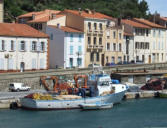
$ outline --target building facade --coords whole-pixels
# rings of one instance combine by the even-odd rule
[[[155,63],[166,62],[167,58],[166,52],[167,46],[167,42],[166,27],[164,27],[154,23],[147,20],[143,19],[134,18],[133,20],[136,22],[141,23],[145,25],[147,25],[151,28],[150,31],[150,53],[151,53],[150,57],[150,61],[151,63]]]
[[[124,51],[124,55],[127,56],[127,60],[136,62],[139,61],[143,61],[143,63],[151,63],[151,50],[150,46],[151,32],[151,28],[149,26],[130,20],[123,20],[124,28],[125,33],[126,33],[124,37],[124,45],[126,50],[122,50]],[[127,55],[128,52],[128,57]]]
[[[48,53],[49,40],[47,35],[36,30],[32,28],[27,25],[20,24],[16,24],[0,23],[0,28],[4,30],[0,32],[0,72],[17,71],[35,70],[39,70],[48,69],[49,62]]]
[[[85,61],[84,63],[85,57],[85,45],[84,34],[83,32],[76,29],[64,26],[57,26],[49,25],[46,30],[46,32],[49,36],[50,34],[50,68],[54,68],[59,67],[68,68],[77,67],[81,68],[85,67]]]
[[[0,23],[4,22],[3,21],[4,13],[3,3],[3,0],[0,0]]]

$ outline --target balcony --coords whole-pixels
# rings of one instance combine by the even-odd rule
[[[99,30],[98,32],[98,36],[103,36],[103,30]]]
[[[98,30],[94,30],[93,32],[93,36],[97,36],[98,32]]]

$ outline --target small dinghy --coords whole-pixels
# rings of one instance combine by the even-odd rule
[[[108,109],[113,107],[113,103],[102,103],[88,104],[85,103],[78,105],[82,108],[80,109],[87,110],[91,110],[104,109]]]

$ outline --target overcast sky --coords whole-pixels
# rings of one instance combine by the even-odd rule
[[[151,13],[155,13],[156,10],[159,14],[160,13],[161,16],[166,16],[167,18],[167,0],[144,0],[147,1],[148,5],[149,5],[149,9]]]

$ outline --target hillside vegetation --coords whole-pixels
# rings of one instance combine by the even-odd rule
[[[144,0],[134,0],[4,0],[5,10],[5,21],[7,22],[11,22],[16,19],[16,17],[20,15],[25,13],[34,11],[38,11],[46,9],[62,10],[67,9],[77,9],[78,11],[78,8],[84,9],[88,8],[92,10],[93,10],[106,14],[110,16],[117,17],[125,18],[138,17],[146,18],[147,17],[148,5],[146,1]]]

